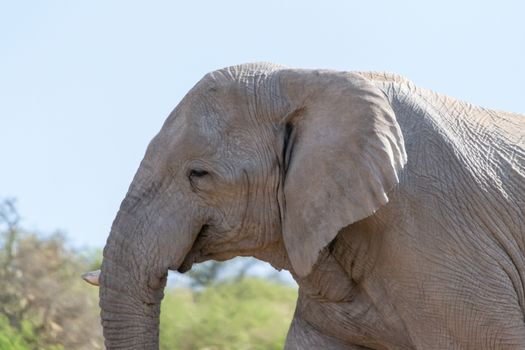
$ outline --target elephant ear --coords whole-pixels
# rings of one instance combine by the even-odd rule
[[[389,200],[388,194],[399,181],[399,173],[406,163],[406,156],[402,134],[392,109],[384,94],[369,81],[357,74],[327,71],[285,70],[280,72],[281,91],[291,106],[291,111],[283,119],[284,140],[283,151],[284,172],[283,177],[283,233],[284,241],[294,272],[301,277],[308,275],[316,262],[322,249],[331,242],[342,228],[371,215]]]

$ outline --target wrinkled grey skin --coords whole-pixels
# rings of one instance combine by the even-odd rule
[[[191,90],[171,114],[158,134],[152,141],[116,217],[105,248],[100,281],[100,302],[107,349],[157,349],[159,313],[167,269],[186,271],[197,261],[230,259],[235,256],[254,256],[280,269],[290,270],[299,285],[299,300],[286,343],[288,349],[525,349],[524,307],[525,249],[525,116],[479,108],[420,88],[398,75],[289,69],[269,64],[246,64],[209,73]]]

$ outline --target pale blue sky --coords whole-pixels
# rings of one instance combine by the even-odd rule
[[[250,61],[270,61],[297,67],[390,71],[402,74],[422,86],[487,107],[525,113],[525,1],[519,1],[364,1],[141,1],[16,1],[0,1],[0,196],[17,197],[25,226],[49,232],[58,228],[64,230],[76,245],[103,246],[115,214],[149,141],[184,94],[207,72],[222,67]]]

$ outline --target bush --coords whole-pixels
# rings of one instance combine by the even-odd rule
[[[26,232],[18,227],[18,216],[12,203],[6,201],[0,208],[0,247],[0,322],[1,332],[0,349],[43,349],[47,350],[70,349],[102,349],[102,336],[99,318],[98,291],[85,285],[78,276],[90,265],[74,251],[65,247],[63,237],[57,234],[50,237],[42,237],[34,233]]]
[[[6,316],[4,315],[0,315],[0,349],[25,350],[30,348],[29,344],[25,340],[21,332],[14,328],[10,325]]]
[[[292,287],[256,278],[245,278],[237,282],[232,281],[211,285],[200,292],[196,292],[190,289],[175,289],[167,291],[161,314],[161,349],[169,349],[190,350],[199,349],[206,350],[249,349],[283,349],[286,333],[291,321],[297,296],[297,290]]]

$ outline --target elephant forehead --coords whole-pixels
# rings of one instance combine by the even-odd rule
[[[261,143],[262,134],[266,135],[271,133],[261,131],[266,129],[263,124],[271,128],[268,121],[262,121],[255,117],[255,110],[246,97],[233,92],[230,97],[227,91],[220,91],[206,92],[199,89],[188,94],[172,113],[158,135],[157,150],[170,150],[167,161],[171,164],[183,162],[189,159],[202,158],[211,160],[219,157],[224,160],[228,159],[238,161],[253,157],[258,151],[257,143]],[[229,89],[230,94],[235,89]]]
[[[228,133],[230,129],[234,129],[242,125],[247,121],[250,114],[250,109],[248,104],[240,98],[236,99],[222,98],[213,98],[209,95],[197,94],[190,103],[180,110],[170,124],[170,128],[183,129],[185,133],[206,137],[214,138]]]
[[[178,153],[182,152],[185,155],[199,155],[204,153],[208,154],[218,148],[220,139],[218,129],[192,122],[185,124],[178,128],[173,128],[177,131],[168,134],[170,148]]]
[[[249,128],[225,123],[217,121],[218,117],[207,115],[201,115],[190,118],[181,118],[169,126],[164,128],[159,135],[158,145],[156,148],[159,152],[163,149],[169,149],[172,156],[169,156],[170,163],[191,159],[200,158],[211,160],[218,158],[225,160],[231,159],[240,160],[253,157],[255,150],[255,146],[256,132]]]

